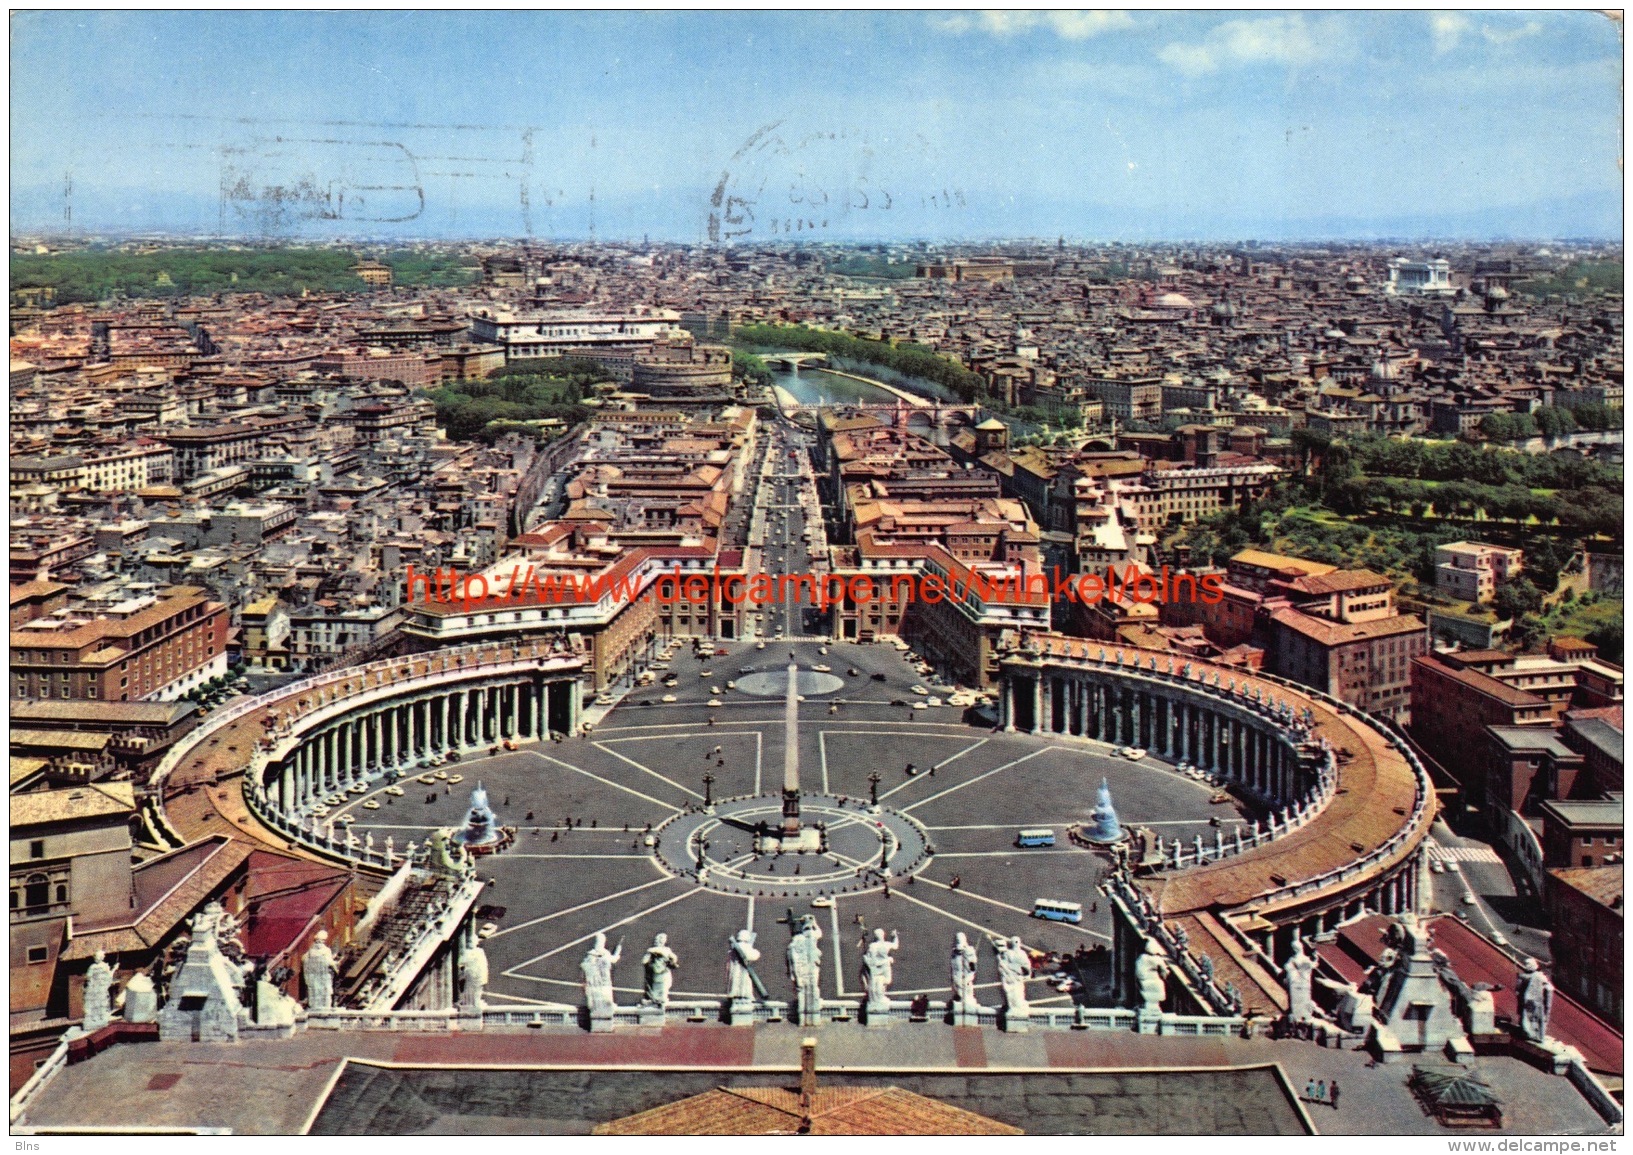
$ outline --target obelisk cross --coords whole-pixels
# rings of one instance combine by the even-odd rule
[[[785,734],[782,833],[786,837],[797,836],[801,830],[799,797],[800,793],[798,744],[798,666],[792,659],[787,668],[788,681],[785,704]]]

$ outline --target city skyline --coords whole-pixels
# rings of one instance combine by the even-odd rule
[[[16,233],[225,235],[297,240],[517,237],[698,242],[978,240],[1026,236],[1111,241],[1621,238],[1620,46],[1615,23],[1594,13],[908,13],[672,14],[235,13],[24,13],[13,19],[12,230]],[[284,44],[288,59],[266,64],[267,43]]]

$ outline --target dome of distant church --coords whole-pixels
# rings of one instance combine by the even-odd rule
[[[1156,307],[1172,309],[1191,309],[1195,307],[1193,301],[1180,293],[1171,291],[1159,295],[1155,302]]]

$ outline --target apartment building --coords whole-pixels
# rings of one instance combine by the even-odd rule
[[[1478,542],[1455,542],[1435,547],[1435,586],[1439,593],[1463,602],[1489,602],[1500,585],[1517,577],[1523,568],[1524,555],[1522,550],[1491,545]]]
[[[170,700],[226,671],[227,609],[198,587],[178,586],[102,604],[73,604],[28,622],[10,632],[11,698],[95,699],[109,701]]]

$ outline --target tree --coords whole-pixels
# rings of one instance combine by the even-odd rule
[[[1551,407],[1541,407],[1533,414],[1538,428],[1544,437],[1551,439],[1576,431],[1577,421],[1570,410]]]
[[[1543,595],[1527,577],[1520,576],[1505,583],[1498,588],[1492,602],[1493,608],[1502,619],[1518,620],[1523,615],[1534,612],[1541,608]]]
[[[1585,639],[1599,648],[1600,656],[1606,661],[1620,665],[1623,659],[1624,649],[1623,616],[1619,612],[1612,620],[1588,632]]]

